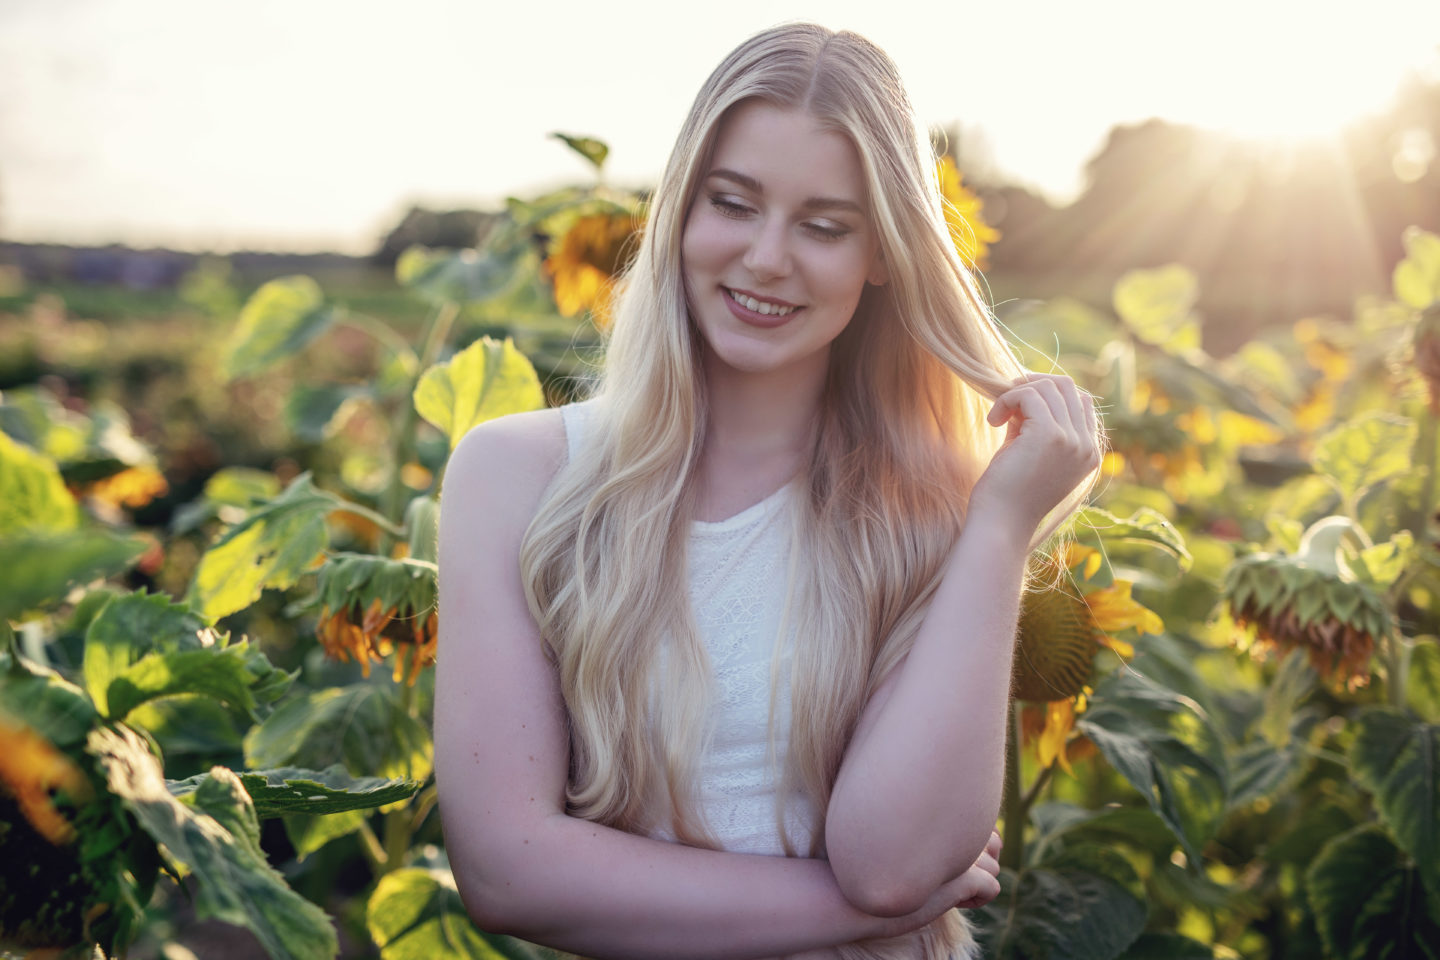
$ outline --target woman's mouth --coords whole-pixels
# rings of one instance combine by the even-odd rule
[[[727,305],[738,318],[745,322],[761,326],[776,326],[784,322],[803,308],[797,305],[760,299],[740,291],[722,287]]]

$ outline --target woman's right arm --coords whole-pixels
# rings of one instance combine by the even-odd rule
[[[436,766],[447,851],[462,898],[480,927],[594,957],[655,958],[699,957],[736,958],[774,956],[915,929],[971,894],[964,876],[946,885],[920,912],[887,920],[860,912],[845,899],[825,861],[724,853],[645,838],[567,816],[563,807],[569,750],[566,718],[556,671],[545,655],[521,586],[517,562],[520,540],[564,454],[565,439],[557,410],[495,420],[471,431],[456,448],[446,469],[439,539],[440,648],[435,711]]]

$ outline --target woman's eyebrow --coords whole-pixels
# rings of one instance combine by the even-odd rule
[[[833,197],[816,196],[808,198],[800,205],[804,210],[836,210],[864,215],[864,210],[860,204],[848,199]],[[745,174],[724,168],[717,168],[709,172],[707,178],[720,178],[734,183],[758,195],[763,195],[763,188],[759,181]]]

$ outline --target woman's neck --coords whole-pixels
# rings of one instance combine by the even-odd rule
[[[802,372],[791,370],[752,375],[729,369],[707,369],[707,427],[699,466],[697,519],[716,520],[731,516],[780,488],[802,469],[811,450],[825,375],[824,367]]]

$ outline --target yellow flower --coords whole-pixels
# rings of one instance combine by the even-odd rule
[[[133,509],[145,506],[157,497],[162,496],[168,492],[168,485],[162,473],[153,466],[144,465],[124,470],[91,484],[86,492],[90,496],[117,509],[122,504]]]
[[[945,154],[937,163],[937,174],[944,203],[944,213],[952,238],[962,259],[967,265],[984,270],[989,246],[1000,238],[1000,233],[984,221],[982,214],[983,201],[963,185],[961,175],[951,157]]]
[[[326,654],[335,660],[359,662],[363,675],[368,678],[371,665],[394,653],[394,681],[415,684],[422,668],[435,664],[438,635],[434,578],[423,566],[411,562],[368,555],[344,554],[330,558],[321,569],[318,596],[323,604],[315,632]]]
[[[586,310],[590,311],[599,325],[608,326],[614,283],[634,245],[631,241],[637,232],[635,216],[629,213],[601,213],[579,217],[545,260],[545,267],[552,279],[557,307],[564,316],[572,317]]]
[[[70,799],[83,800],[89,797],[89,782],[78,766],[30,727],[0,715],[0,785],[14,796],[22,813],[38,833],[55,845],[68,844],[75,839],[75,829],[54,806],[55,793],[64,792]]]
[[[1132,582],[1116,579],[1110,587],[1093,591],[1085,595],[1085,600],[1098,628],[1108,634],[1132,628],[1143,634],[1160,634],[1164,628],[1161,618],[1153,611],[1131,598]]]

